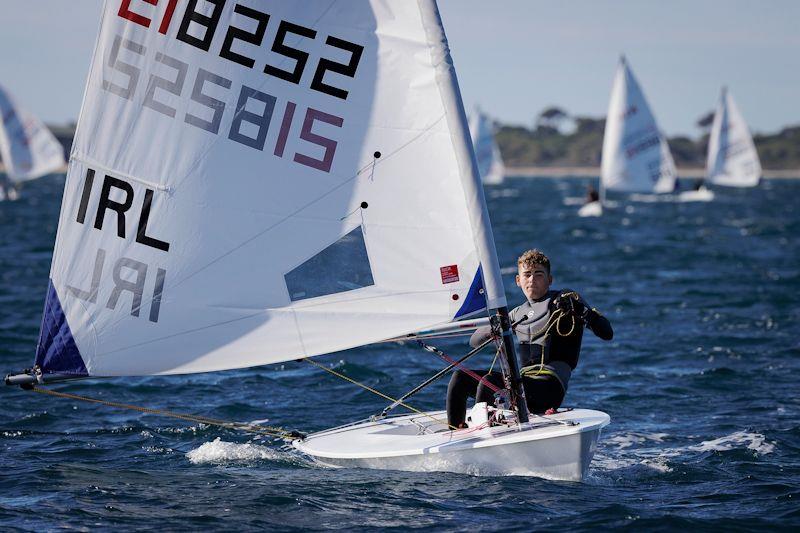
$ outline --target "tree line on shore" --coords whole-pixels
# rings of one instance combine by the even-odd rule
[[[531,127],[511,125],[496,124],[496,139],[505,164],[510,167],[544,166],[575,167],[595,167],[600,165],[605,119],[582,116],[571,116],[558,107],[549,107],[541,112]],[[800,169],[800,125],[786,127],[774,134],[755,134],[753,137],[763,168],[773,170]],[[696,139],[685,136],[668,137],[668,142],[677,167],[705,167],[709,133],[714,113],[709,113],[698,119],[696,124],[701,133]]]

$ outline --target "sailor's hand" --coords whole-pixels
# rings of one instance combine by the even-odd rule
[[[575,316],[580,318],[585,319],[587,312],[589,309],[584,303],[581,299],[575,298],[572,304],[572,309]]]
[[[560,310],[565,313],[570,312],[572,308],[572,304],[571,299],[568,294],[562,294],[557,297],[555,302],[556,308]]]
[[[566,313],[571,313],[576,317],[581,319],[585,322],[589,320],[592,312],[590,307],[580,294],[574,291],[570,291],[560,295],[557,307]]]

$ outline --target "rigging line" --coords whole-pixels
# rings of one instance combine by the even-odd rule
[[[404,401],[426,387],[439,379],[456,366],[455,364],[450,364],[402,396],[392,404],[383,409],[380,415],[377,415],[378,419],[384,417],[393,409],[398,406],[400,401]],[[455,362],[462,363],[482,350],[482,349],[495,340],[493,336],[490,337]],[[511,324],[512,329],[528,319],[528,315],[524,315]],[[499,346],[492,364],[493,366],[500,352]]]
[[[446,355],[446,354],[437,348],[426,344],[421,341],[417,341],[424,349],[436,355],[451,365],[455,366],[474,379],[478,381],[479,386],[482,384],[486,386],[496,393],[500,392],[500,388],[491,383],[484,377],[482,377],[462,364]]]
[[[98,399],[34,386],[31,391],[62,398],[82,401],[117,408],[132,410],[148,414],[157,415],[226,428],[292,440],[305,438],[302,433],[295,431],[288,431],[281,428],[221,420],[202,416],[178,413],[166,410],[155,409],[117,402]]]
[[[427,413],[421,411],[405,403],[395,399],[375,389],[356,381],[349,377],[308,358],[303,358],[302,360],[320,368],[329,373],[364,389],[383,398],[396,403],[420,415],[431,419],[438,423],[446,424],[449,429],[453,430],[458,429],[452,426],[445,421],[437,418]]]
[[[420,384],[401,396],[398,400],[396,400],[391,404],[384,408],[377,418],[383,418],[403,401],[409,398],[421,390],[439,379],[456,366],[453,364],[450,365],[441,370]],[[461,363],[470,357],[478,353],[486,346],[495,339],[490,338],[460,358],[457,362]]]

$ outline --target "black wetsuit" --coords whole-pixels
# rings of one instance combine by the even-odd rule
[[[544,413],[547,409],[561,406],[572,371],[576,368],[580,353],[584,324],[599,338],[609,341],[614,335],[609,321],[581,300],[577,312],[570,312],[573,316],[582,310],[582,316],[575,316],[574,329],[571,316],[564,316],[558,326],[552,322],[548,323],[557,307],[558,296],[572,291],[564,290],[551,290],[543,297],[534,301],[528,301],[511,311],[510,315],[512,323],[527,314],[528,319],[515,327],[517,337],[522,378],[529,410],[535,413]],[[464,372],[456,369],[448,387],[447,404],[448,422],[456,428],[465,421],[467,397],[474,397],[479,402],[484,401],[493,406],[493,393],[489,387],[479,386],[476,380]],[[490,327],[477,329],[469,342],[474,348],[491,336]],[[503,388],[502,373],[495,371],[476,372],[495,386]],[[546,335],[548,325],[552,326]]]

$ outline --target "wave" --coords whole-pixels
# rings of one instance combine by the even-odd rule
[[[274,461],[283,459],[284,454],[271,448],[265,446],[249,443],[243,444],[223,441],[218,437],[213,441],[204,443],[198,447],[186,453],[188,460],[194,464],[216,464],[239,463],[249,463],[266,460]]]
[[[740,431],[729,435],[712,440],[702,442],[698,445],[689,447],[690,450],[703,452],[708,451],[727,451],[744,447],[753,451],[758,455],[766,455],[774,452],[776,448],[775,444],[767,441],[765,435],[758,433],[751,433],[744,431]]]
[[[657,446],[669,438],[669,433],[655,433],[633,432],[611,436],[603,440],[602,450],[599,450],[592,463],[596,473],[600,473],[636,467],[643,467],[662,473],[669,473],[673,471],[670,463],[675,462],[677,458],[699,453],[714,452],[725,452],[740,449],[750,450],[760,457],[775,452],[777,444],[768,441],[764,434],[741,430],[721,437],[684,446],[668,447]]]

